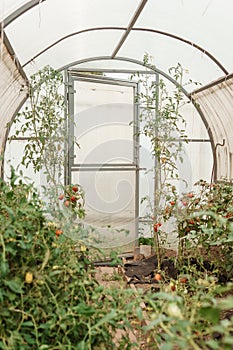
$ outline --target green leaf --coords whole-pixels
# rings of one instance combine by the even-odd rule
[[[200,308],[199,313],[201,317],[213,324],[217,324],[220,318],[220,309],[209,306],[205,307]]]
[[[41,270],[43,270],[47,264],[49,260],[50,256],[50,251],[48,248],[45,254],[44,259],[44,260],[41,267]]]
[[[219,346],[218,342],[217,342],[214,340],[208,340],[206,341],[206,345],[208,345],[211,349],[215,350],[219,350]]]
[[[24,334],[23,336],[25,340],[28,344],[35,344],[36,343],[35,339],[34,339],[28,334]]]
[[[140,321],[141,320],[143,319],[143,315],[141,307],[137,307],[136,310],[136,314]]]
[[[22,323],[22,326],[25,326],[34,327],[34,325],[32,321],[26,321]]]
[[[78,343],[77,350],[88,350],[88,347],[84,340],[82,340],[82,341]]]
[[[166,317],[164,316],[166,315],[159,315],[159,316],[150,322],[147,326],[143,326],[143,329],[146,331],[148,331],[159,325],[160,323],[164,321]]]
[[[112,311],[106,315],[93,326],[93,328],[97,328],[104,324],[104,323],[108,323],[109,322],[113,319],[116,318],[117,314],[116,310],[112,309],[114,310],[110,310]]]
[[[225,336],[223,339],[223,343],[226,344],[232,345],[233,343],[233,337],[229,336]]]
[[[20,283],[13,280],[10,281],[4,280],[4,284],[11,289],[11,290],[17,294],[21,294],[23,291],[20,284],[18,284]]]
[[[78,314],[82,315],[86,315],[90,316],[94,314],[95,313],[95,309],[93,307],[89,306],[88,305],[84,303],[80,303],[78,306],[74,307],[74,309]]]
[[[219,304],[218,304],[221,310],[225,310],[232,309],[233,307],[233,296],[229,296],[231,297],[228,297],[225,299],[219,301]]]
[[[161,350],[173,350],[174,348],[173,344],[169,343],[167,343],[163,345],[162,346],[160,349]]]
[[[177,302],[181,301],[181,297],[174,295],[170,294],[172,293],[158,292],[160,293],[156,293],[156,298],[163,299],[161,300],[175,301],[179,301]]]
[[[3,261],[2,260],[0,266],[1,276],[4,277],[5,277],[9,271],[9,266],[7,262]]]

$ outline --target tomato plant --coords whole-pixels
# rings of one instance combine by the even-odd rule
[[[97,282],[88,251],[83,249],[78,253],[76,249],[77,242],[72,241],[60,228],[63,222],[51,222],[47,220],[45,208],[33,186],[25,184],[12,172],[9,184],[0,179],[0,315],[0,349],[4,350],[73,349],[101,349],[104,344],[108,344],[108,349],[116,349],[113,340],[117,329],[123,330],[125,336],[119,339],[119,349],[129,349],[131,342],[127,335],[130,324],[130,319],[133,315],[136,304],[132,297],[132,291],[126,291],[118,289],[114,291],[107,290]],[[82,191],[78,187],[79,191],[74,191],[77,195]],[[69,225],[73,225],[72,220]]]
[[[179,242],[179,249],[178,253],[181,264],[184,259],[184,253],[188,250],[192,250],[192,256],[201,259],[204,251],[219,270],[226,270],[228,278],[232,277],[233,259],[233,250],[232,246],[233,238],[233,186],[231,182],[227,181],[223,181],[216,183],[207,183],[206,181],[200,180],[196,185],[198,189],[195,194],[185,193],[180,198],[181,203],[185,202],[186,205],[181,205],[178,210],[172,207],[170,211],[164,210],[164,221],[172,216],[176,218],[176,226]],[[214,248],[217,254],[213,255]]]

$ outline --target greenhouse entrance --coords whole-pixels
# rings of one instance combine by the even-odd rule
[[[67,93],[68,101],[69,129],[70,143],[68,151],[68,164],[66,178],[66,183],[79,183],[85,190],[85,203],[86,213],[85,224],[89,225],[96,230],[101,247],[105,248],[122,247],[131,249],[134,245],[138,230],[138,207],[139,177],[137,124],[138,116],[137,106],[135,102],[135,95],[137,91],[137,84],[123,80],[114,79],[103,76],[82,75],[74,71],[67,72],[68,88]]]

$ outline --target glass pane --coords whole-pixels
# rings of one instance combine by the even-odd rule
[[[74,111],[75,119],[75,135],[80,148],[75,145],[75,163],[92,163],[96,164],[101,163],[121,163],[125,164],[133,162],[134,146],[133,140],[134,136],[133,126],[130,125],[134,117],[134,91],[133,87],[92,82],[75,81],[75,107]]]
[[[136,237],[135,223],[135,172],[131,171],[81,171],[79,172],[72,172],[72,183],[79,183],[83,188],[85,192],[85,207],[86,213],[85,224],[95,229],[97,235],[99,240],[98,245],[105,248],[121,247],[127,245],[133,245]]]

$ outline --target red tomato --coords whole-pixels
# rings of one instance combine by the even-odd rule
[[[184,277],[179,280],[180,282],[181,283],[185,283],[183,284],[187,283],[188,279],[185,277]]]
[[[174,203],[176,202],[172,201],[169,203],[173,206],[176,204]]]
[[[158,228],[162,225],[161,223],[158,223],[154,224],[154,225],[153,229],[154,227],[154,232],[158,232]]]
[[[154,277],[154,279],[158,281],[161,280],[162,280],[162,276],[158,273],[156,273]]]
[[[71,189],[75,192],[79,191],[78,190],[78,187],[76,186],[75,186]]]
[[[61,229],[57,229],[55,232],[56,236],[58,236],[64,233],[63,232]]]
[[[71,196],[70,198],[71,202],[75,202],[76,201],[76,197],[75,196]]]
[[[58,198],[60,199],[58,200],[63,200],[64,198],[64,194],[60,194]]]

